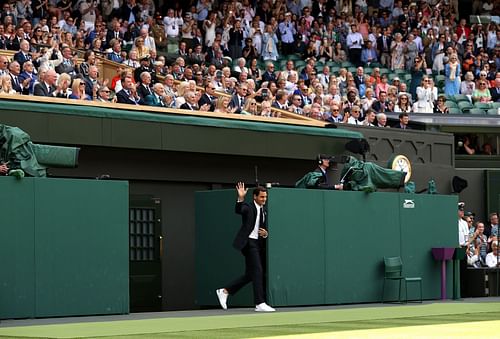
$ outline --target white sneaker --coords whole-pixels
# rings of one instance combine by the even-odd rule
[[[228,294],[224,292],[224,289],[217,289],[216,292],[216,294],[218,298],[220,304],[223,309],[226,310],[227,308],[227,304]]]
[[[256,305],[255,310],[257,312],[275,312],[276,310],[270,306],[265,303],[260,303],[262,304]]]

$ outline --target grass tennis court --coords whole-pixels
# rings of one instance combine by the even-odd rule
[[[139,338],[248,338],[284,336],[293,335],[288,338],[329,338],[333,337],[346,338],[358,337],[363,338],[440,337],[455,337],[458,332],[461,336],[473,338],[481,337],[485,338],[500,337],[500,303],[496,302],[438,302],[422,305],[378,305],[371,307],[360,307],[318,310],[308,310],[304,307],[299,310],[282,309],[270,314],[259,314],[248,309],[248,313],[220,315],[221,312],[208,311],[206,316],[189,316],[187,311],[183,316],[169,317],[167,311],[166,318],[106,321],[106,317],[102,317],[103,321],[89,322],[75,322],[59,324],[17,326],[3,327],[0,322],[0,338],[22,337],[27,338],[124,338],[128,339]]]

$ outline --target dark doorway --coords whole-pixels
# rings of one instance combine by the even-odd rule
[[[163,247],[164,241],[161,231],[161,203],[160,199],[144,195],[132,195],[130,198],[129,215],[130,281],[130,312],[144,312],[161,311],[162,303],[162,283],[161,260],[163,256]]]

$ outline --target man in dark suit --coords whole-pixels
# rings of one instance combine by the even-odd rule
[[[75,59],[77,59],[73,56],[72,51],[70,47],[64,47],[61,52],[63,56],[63,60],[59,65],[55,67],[56,72],[59,74],[66,73],[70,75],[73,79],[75,77],[77,73],[77,69]]]
[[[20,50],[14,54],[14,60],[18,62],[20,65],[22,69],[24,64],[27,61],[33,60],[33,62],[37,68],[39,64],[37,60],[38,56],[36,52],[34,59],[30,53],[30,43],[26,40],[22,40],[20,44]]]
[[[154,94],[151,88],[151,75],[149,72],[145,71],[140,74],[140,83],[137,84],[137,92],[143,100],[146,96]]]
[[[208,82],[205,86],[205,91],[198,101],[198,104],[200,107],[206,104],[210,105],[209,111],[213,112],[215,109],[215,103],[214,105],[216,98],[215,87],[213,83],[212,82]]]
[[[233,247],[242,252],[245,259],[246,268],[244,274],[223,288],[216,290],[216,293],[222,308],[227,310],[227,302],[228,296],[236,293],[247,284],[252,282],[253,286],[255,309],[256,312],[272,312],[276,310],[265,303],[264,283],[264,274],[263,263],[265,247],[264,239],[268,238],[267,225],[267,217],[264,211],[264,206],[267,200],[267,190],[263,187],[256,187],[253,192],[253,202],[249,203],[245,202],[245,197],[248,190],[242,182],[239,182],[236,187],[238,197],[234,212],[242,216],[242,224],[233,242]]]
[[[19,63],[16,61],[14,61],[9,64],[9,73],[11,80],[12,87],[16,92],[21,94],[28,95],[29,93],[29,88],[30,80],[26,79],[23,82],[21,78],[20,79],[20,74],[21,72]]]
[[[378,37],[377,40],[377,49],[380,62],[380,63],[389,68],[390,66],[390,58],[391,60],[390,48],[392,40],[391,36],[391,32],[387,28],[383,28],[383,32],[382,36]]]
[[[495,87],[491,87],[490,90],[490,94],[493,102],[500,102],[500,79],[496,77],[495,82]]]
[[[145,104],[149,106],[162,107],[168,107],[172,104],[173,98],[173,97],[166,94],[162,83],[157,83],[153,85],[153,94],[149,95],[147,95],[144,99]]]
[[[106,36],[106,46],[107,48],[112,47],[111,42],[113,39],[119,42],[123,41],[124,35],[120,30],[121,26],[120,22],[118,20],[113,23],[113,28],[112,30],[108,30]]]
[[[404,112],[399,114],[399,122],[397,125],[393,126],[393,128],[406,129],[410,129],[412,128],[408,126],[409,122],[409,114]]]
[[[132,77],[125,77],[122,84],[123,88],[123,89],[116,93],[117,101],[118,103],[122,103],[134,105],[140,105],[144,103],[137,93],[136,88],[132,81]]]
[[[43,79],[44,80],[40,79],[41,81],[35,84],[34,87],[33,95],[36,96],[40,96],[49,97],[56,96],[54,92],[56,91],[55,83],[57,78],[57,73],[53,70],[48,70],[45,75]]]
[[[107,54],[107,59],[118,63],[122,63],[124,61],[122,57],[121,56],[121,44],[119,40],[113,39],[114,40],[110,41],[110,44],[112,48],[112,52]]]
[[[235,113],[239,114],[243,108],[245,103],[245,98],[247,94],[248,88],[246,84],[239,84],[237,88],[237,93],[233,95],[229,104],[229,107],[234,108],[236,108]]]

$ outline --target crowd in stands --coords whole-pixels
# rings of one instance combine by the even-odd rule
[[[467,257],[467,262],[468,266],[479,268],[480,267],[500,267],[500,251],[498,235],[498,227],[499,217],[497,212],[490,213],[488,217],[488,224],[480,220],[475,220],[475,214],[471,212],[465,212],[465,205],[462,201],[459,205],[458,216],[459,243],[461,247],[465,248]]]
[[[415,2],[396,0],[349,0],[337,1],[317,0],[165,1],[162,5],[151,0],[11,0],[5,2],[0,13],[0,49],[16,51],[12,60],[0,55],[1,93],[43,96],[217,112],[275,117],[286,111],[324,121],[372,126],[388,127],[386,112],[400,112],[400,122],[395,127],[407,128],[409,115],[414,113],[450,114],[451,98],[462,94],[470,104],[500,102],[500,27],[493,19],[486,24],[472,24],[458,13],[458,0],[422,0]],[[119,63],[116,76],[110,80],[99,78],[97,55]],[[500,13],[499,2],[473,0],[473,14],[489,15],[493,18]],[[76,58],[77,50],[83,54],[83,62]]]

